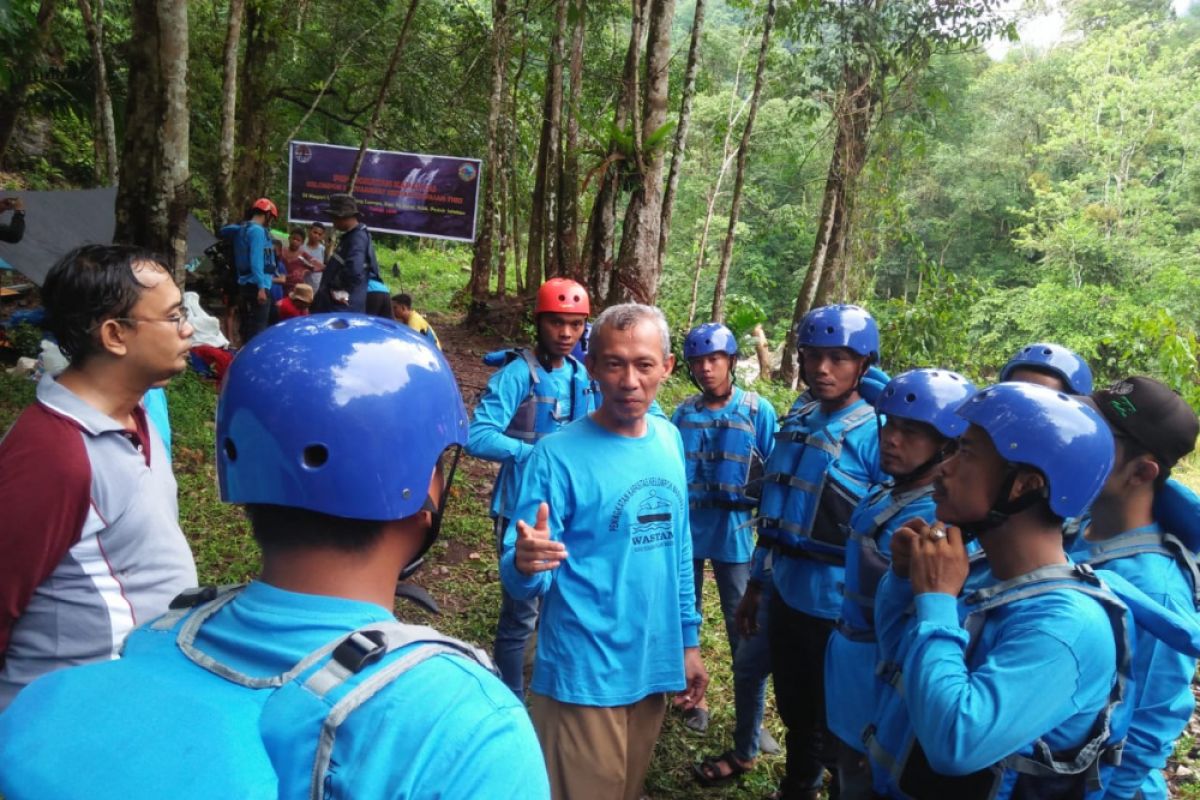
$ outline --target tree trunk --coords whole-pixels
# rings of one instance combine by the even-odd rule
[[[671,220],[682,166],[684,161],[698,66],[698,55],[704,22],[705,0],[696,0],[689,50],[687,59],[679,120],[673,143],[671,161],[662,208],[658,250],[658,269],[661,274],[669,240]]]
[[[695,318],[695,312],[698,299],[698,288],[705,264],[707,241],[715,209],[715,205],[725,176],[734,159],[735,153],[728,152],[728,142],[726,142],[726,156],[723,161],[716,180],[710,188],[706,206],[706,213],[701,232],[693,276],[687,322],[687,329],[692,328]]]
[[[505,74],[507,61],[506,50],[507,0],[493,0],[492,77],[487,124],[487,156],[486,177],[482,226],[475,243],[471,272],[470,291],[473,298],[482,301],[489,293],[493,253],[493,237],[496,226],[497,192],[502,186],[503,166],[500,118],[505,97],[504,92]],[[503,225],[501,221],[500,237],[503,241]]]
[[[509,241],[507,221],[508,217],[508,178],[507,169],[503,169],[496,175],[497,183],[497,195],[498,199],[497,220],[499,227],[499,243],[497,257],[496,296],[500,298],[504,297],[506,293],[507,271],[507,264],[509,248]]]
[[[118,161],[112,100],[104,51],[104,0],[97,0],[94,10],[89,0],[77,0],[86,31],[96,70],[94,112],[94,176],[97,184],[115,186],[118,176]]]
[[[690,296],[687,324],[689,331],[693,325],[698,297],[698,290],[705,262],[708,236],[721,186],[730,166],[733,162],[737,151],[731,146],[732,136],[736,123],[749,104],[749,98],[742,102],[740,106],[736,105],[739,94],[743,61],[749,42],[749,38],[743,38],[738,56],[734,82],[731,93],[725,134],[723,138],[721,166],[716,179],[710,188],[706,202],[706,213],[699,240]]]
[[[848,241],[851,232],[853,193],[866,161],[869,136],[878,101],[877,73],[847,68],[844,72],[844,82],[834,110],[836,134],[825,186],[821,213],[809,267],[797,298],[783,353],[780,376],[784,382],[795,385],[797,378],[795,328],[810,309],[821,305],[831,286],[839,282],[844,268]]]
[[[20,59],[9,62],[17,65],[13,68],[8,92],[0,100],[0,166],[3,163],[20,115],[24,108],[28,93],[40,72],[49,41],[57,0],[41,0],[30,45]]]
[[[374,136],[385,101],[406,42],[408,32],[420,0],[410,0],[407,11],[386,69],[381,81],[379,91],[369,123],[364,133],[363,140],[355,159],[349,179],[347,191],[352,193],[369,145]]]
[[[218,148],[218,171],[216,191],[216,207],[214,217],[218,226],[233,220],[238,212],[234,204],[233,185],[234,147],[238,78],[238,54],[246,0],[230,0],[223,54],[223,73],[220,138]]]
[[[737,162],[727,232],[723,245],[712,305],[712,321],[723,322],[725,295],[744,183],[746,162],[754,123],[759,105],[764,82],[765,68],[770,46],[770,40],[776,8],[775,0],[768,0],[767,8],[764,16],[762,40],[755,75],[755,79],[746,120],[737,154]]]
[[[246,0],[244,25],[246,43],[239,72],[235,142],[234,206],[239,212],[266,191],[268,179],[267,170],[273,156],[268,149],[268,115],[272,72],[268,66],[278,46],[278,38],[271,33],[270,24],[278,10],[270,6],[267,0]]]
[[[527,23],[528,1],[521,13],[521,47],[518,65],[511,82],[511,99],[510,112],[504,121],[506,137],[506,190],[508,194],[510,251],[512,255],[514,292],[518,295],[524,294],[522,265],[519,258],[522,251],[519,220],[520,204],[518,196],[519,186],[517,175],[517,169],[520,141],[520,134],[518,129],[520,84],[528,61],[528,52]]]
[[[187,0],[132,0],[127,111],[113,241],[140,245],[165,256],[177,282],[182,284],[186,250],[187,220],[190,199],[188,192],[189,118],[187,76],[188,44]]]
[[[616,272],[623,298],[653,305],[657,295],[659,277],[658,250],[663,194],[662,180],[664,149],[659,145],[648,146],[646,140],[660,130],[666,122],[669,80],[670,32],[674,11],[674,0],[650,0],[646,54],[646,81],[640,116],[633,116],[635,162],[640,184],[634,189],[625,213],[622,238],[617,260]]]
[[[530,232],[528,246],[526,290],[531,293],[547,278],[558,274],[557,249],[553,244],[555,229],[555,201],[558,170],[561,121],[564,41],[569,0],[556,0],[556,25],[550,48],[550,58],[543,101],[543,113],[530,217]]]
[[[579,123],[578,116],[580,100],[582,95],[584,38],[586,19],[586,0],[572,0],[575,19],[572,36],[569,66],[570,91],[568,96],[564,146],[561,159],[562,169],[559,180],[559,205],[556,242],[560,272],[577,280],[581,279],[578,229],[579,177],[578,154]]]
[[[628,167],[613,138],[609,143],[584,243],[584,262],[582,272],[586,275],[591,296],[598,301],[611,295],[610,289],[613,268],[616,213],[616,205],[620,191],[622,175]],[[646,7],[645,0],[632,0],[632,11],[630,37],[623,68],[622,82],[617,95],[614,116],[614,127],[619,131],[625,130],[637,101],[638,73]]]

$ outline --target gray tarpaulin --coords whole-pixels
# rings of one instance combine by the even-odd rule
[[[84,244],[111,242],[115,221],[116,187],[91,189],[50,191],[0,191],[0,197],[17,196],[24,200],[27,227],[19,244],[0,243],[0,267],[11,267],[40,286],[52,266],[71,249]],[[215,241],[214,236],[193,216],[189,216],[187,254],[189,260],[201,257],[204,249]],[[7,211],[0,219],[6,223],[11,219]]]

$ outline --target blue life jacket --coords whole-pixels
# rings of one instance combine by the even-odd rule
[[[80,727],[70,693],[120,692],[123,722],[111,730],[103,720],[90,721],[104,737],[120,736],[122,726],[137,725],[144,733],[128,744],[139,769],[138,790],[101,775],[103,764],[73,771],[66,764],[41,762],[35,757],[3,766],[11,800],[46,797],[196,798],[233,797],[255,800],[327,797],[327,779],[338,767],[334,752],[339,728],[353,712],[407,671],[437,654],[453,654],[492,668],[482,651],[425,627],[385,621],[342,635],[304,657],[283,674],[252,678],[202,651],[195,640],[206,621],[238,595],[241,586],[188,590],[173,601],[171,610],[154,622],[134,631],[126,641],[124,654],[137,656],[90,667],[91,680],[70,682],[47,713],[63,714],[63,731]],[[191,729],[190,736],[162,733],[173,730]],[[137,691],[130,692],[132,670],[137,677]],[[119,766],[118,774],[128,773],[128,764]]]
[[[826,503],[845,511],[836,515],[846,520],[870,487],[837,466],[846,434],[865,423],[875,423],[876,415],[873,408],[863,400],[848,413],[823,426],[813,427],[809,418],[821,408],[819,401],[807,401],[802,397],[781,421],[774,449],[766,465],[758,517],[750,523],[756,525],[760,541],[788,556],[808,558],[834,564],[844,564],[847,536],[843,525],[833,526],[830,531],[814,528],[819,507]]]
[[[748,510],[757,506],[763,462],[763,457],[756,444],[756,421],[759,397],[755,392],[742,391],[736,406],[723,416],[714,418],[706,413],[701,394],[693,395],[682,402],[677,423],[685,449],[690,508],[719,508],[733,510]]]
[[[559,399],[554,396],[539,394],[538,360],[529,348],[514,348],[506,351],[495,351],[484,356],[484,363],[494,366],[503,366],[519,358],[528,366],[530,381],[529,393],[517,408],[504,435],[532,444],[568,423],[585,416],[593,410],[597,393],[586,368],[572,356],[565,357],[563,368],[571,368],[572,397],[570,407],[566,409],[559,408]]]
[[[1113,716],[1123,698],[1131,674],[1132,637],[1127,618],[1130,608],[1089,566],[1078,564],[1048,565],[1016,578],[973,591],[959,600],[967,614],[961,623],[971,639],[966,652],[969,657],[990,612],[1005,605],[1064,588],[1082,592],[1098,601],[1106,612],[1115,638],[1117,663],[1116,678],[1104,708],[1099,713],[1086,741],[1071,753],[1053,753],[1041,738],[988,768],[968,775],[951,776],[935,773],[913,731],[903,703],[891,703],[865,731],[862,738],[876,774],[876,788],[892,797],[914,800],[940,800],[944,798],[987,800],[998,796],[1016,798],[1070,798],[1099,797],[1103,790],[1102,771],[1119,762],[1129,714]],[[902,674],[899,665],[880,662],[876,674],[896,692],[894,696],[903,697]],[[1104,577],[1121,578],[1105,571]]]
[[[879,542],[880,534],[899,513],[906,512],[909,518],[917,516],[933,518],[934,504],[930,498],[934,487],[929,484],[896,495],[889,486],[879,487],[855,509],[850,521],[841,617],[838,622],[838,631],[849,640],[860,642],[875,642],[874,612],[876,595],[879,583],[891,564],[891,558],[880,550]]]

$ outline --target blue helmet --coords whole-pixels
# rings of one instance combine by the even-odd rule
[[[289,506],[352,519],[389,521],[407,518],[424,508],[436,463],[444,451],[467,440],[467,418],[454,376],[441,353],[428,339],[400,323],[378,317],[347,313],[314,315],[286,321],[258,335],[233,359],[217,410],[217,470],[221,497],[225,502]]]
[[[738,355],[738,347],[736,339],[731,330],[720,323],[711,322],[696,326],[687,334],[684,344],[684,353],[686,360],[719,352],[734,356]]]
[[[976,391],[976,387],[961,375],[952,371],[932,369],[915,369],[901,374],[889,382],[875,403],[876,409],[879,413],[925,423],[930,425],[946,438],[957,438],[967,429],[968,422],[955,413],[958,407]]]
[[[875,362],[880,358],[880,338],[876,322],[866,310],[856,305],[831,305],[810,310],[796,328],[797,347],[845,347]]]
[[[1033,343],[1023,348],[1007,362],[1000,372],[999,381],[1008,381],[1013,371],[1022,368],[1031,368],[1037,370],[1050,372],[1063,381],[1068,393],[1076,395],[1089,395],[1093,390],[1093,380],[1090,368],[1080,356],[1063,346],[1051,343]]]
[[[987,432],[1001,457],[1013,464],[1029,465],[1040,470],[1048,482],[1048,501],[1052,511],[1063,518],[1079,516],[1091,505],[1108,477],[1114,458],[1114,442],[1108,425],[1098,412],[1064,393],[1038,385],[1015,382],[1005,382],[981,390],[960,406],[957,414]]]

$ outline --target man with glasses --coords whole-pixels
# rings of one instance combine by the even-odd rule
[[[178,523],[177,488],[161,435],[144,410],[143,395],[185,369],[193,331],[178,288],[157,256],[130,246],[87,245],[69,253],[49,272],[42,291],[50,328],[71,363],[59,376],[44,376],[37,389],[37,401],[23,411],[0,445],[0,711],[21,688],[38,676],[66,666],[115,658],[132,627],[163,612],[174,595],[197,582],[193,557]]]

